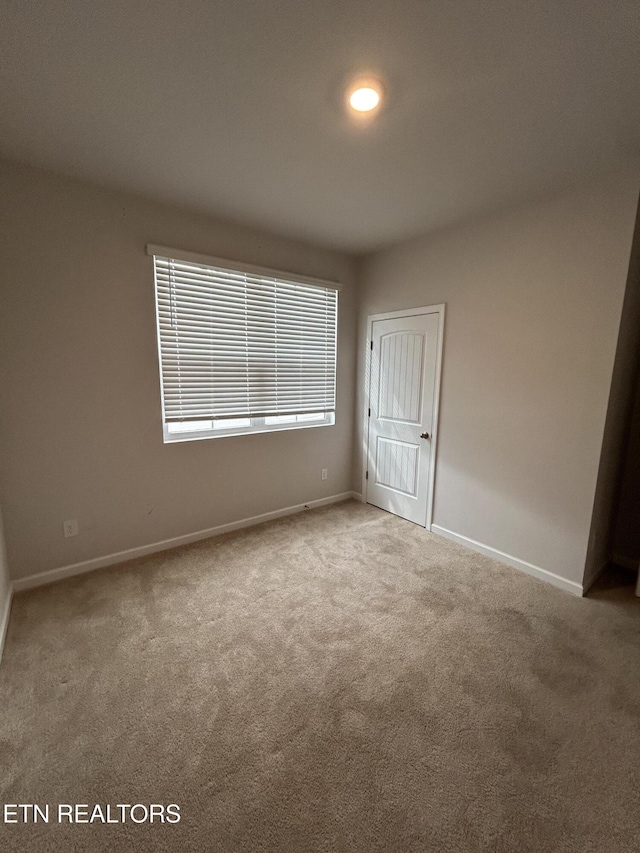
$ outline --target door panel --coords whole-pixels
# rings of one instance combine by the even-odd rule
[[[419,457],[419,446],[391,440],[378,436],[377,440],[376,463],[374,470],[376,478],[376,484],[414,496],[416,495],[417,476]]]
[[[381,336],[380,359],[380,384],[378,417],[417,423],[420,419],[424,333],[393,332]]]
[[[369,399],[370,403],[368,453],[367,501],[375,505],[422,525],[426,525],[431,450],[430,443],[433,429],[435,374],[437,357],[439,314],[427,313],[373,321]]]

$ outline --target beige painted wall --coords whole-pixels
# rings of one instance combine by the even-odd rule
[[[345,256],[215,221],[207,217],[101,189],[14,164],[0,164],[0,207],[2,214],[2,313],[0,319],[0,375],[4,400],[0,432],[0,500],[4,511],[10,567],[16,578],[158,541],[349,490],[352,442],[355,318],[354,263]],[[339,305],[339,355],[337,424],[331,427],[163,445],[162,435],[151,260],[144,252],[147,241],[344,282]],[[77,517],[81,535],[64,540],[62,521]],[[321,481],[320,468],[329,468],[329,480]]]
[[[611,384],[592,518],[584,581],[585,589],[589,588],[619,549],[614,541],[616,514],[626,516],[632,530],[628,531],[623,520],[619,533],[626,541],[623,553],[627,551],[633,540],[633,531],[639,528],[638,517],[633,521],[633,447],[629,448],[625,477],[625,455],[629,444],[633,439],[633,430],[640,426],[640,421],[632,425],[636,379],[640,366],[640,210],[639,206],[635,227]]]
[[[598,466],[631,245],[640,173],[619,174],[582,188],[411,241],[375,255],[362,263],[359,335],[360,378],[363,371],[367,314],[445,302],[447,306],[443,367],[440,427],[433,523],[580,584],[583,578]],[[363,445],[358,417],[358,448]]]

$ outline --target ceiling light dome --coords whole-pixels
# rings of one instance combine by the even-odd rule
[[[353,110],[359,113],[369,113],[377,108],[382,100],[383,88],[379,80],[371,78],[360,79],[351,84],[348,90],[348,100],[349,104]]]

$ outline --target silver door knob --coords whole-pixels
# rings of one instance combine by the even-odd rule
[[[430,437],[429,433],[425,432],[426,433],[422,433],[420,437],[423,439],[429,439]]]

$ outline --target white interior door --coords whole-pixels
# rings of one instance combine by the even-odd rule
[[[439,313],[413,313],[399,317],[397,313],[386,319],[373,319],[371,333],[368,448],[368,466],[366,484],[367,502],[426,527],[428,506],[431,499],[431,482],[432,446],[435,417],[436,370],[438,358]]]

